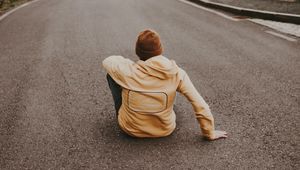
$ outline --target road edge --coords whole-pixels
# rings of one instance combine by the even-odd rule
[[[29,5],[34,3],[38,1],[41,1],[39,0],[34,0],[27,2],[17,7],[12,9],[0,16],[0,22],[6,18],[13,13],[22,8]]]
[[[269,20],[283,22],[297,24],[299,25],[300,23],[300,15],[295,14],[281,13],[274,12],[268,11],[258,10],[246,8],[238,7],[220,3],[212,2],[209,0],[189,0],[187,1],[193,2],[206,7],[218,9],[235,14],[251,17],[256,18]]]

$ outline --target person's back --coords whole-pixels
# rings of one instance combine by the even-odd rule
[[[214,121],[208,106],[196,90],[185,71],[178,67],[174,61],[162,56],[162,48],[158,34],[150,30],[145,30],[139,36],[136,45],[136,53],[141,60],[134,62],[121,56],[113,56],[106,58],[103,62],[103,66],[108,72],[108,79],[115,103],[119,124],[123,131],[132,136],[139,137],[161,137],[169,135],[174,131],[176,125],[175,121],[176,117],[172,107],[175,100],[177,91],[185,95],[192,104],[201,127],[203,135],[210,139],[216,139],[222,137],[226,137],[226,132],[218,131],[214,131]]]

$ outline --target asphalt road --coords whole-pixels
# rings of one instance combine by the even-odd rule
[[[299,139],[300,47],[299,42],[290,42],[265,33],[266,28],[247,21],[235,22],[182,3],[175,0],[102,0],[42,0],[16,12],[0,22],[0,169],[158,169],[299,169]],[[101,64],[102,60],[109,55],[118,54],[135,60],[134,47],[137,35],[143,28],[152,28],[161,34],[165,50],[165,56],[176,60],[178,64],[186,70],[197,88],[209,104],[214,113],[217,129],[226,130],[229,134],[229,138],[212,142],[203,140],[191,106],[182,96],[178,98],[176,107],[177,119],[177,129],[171,136],[158,139],[135,139],[121,133],[116,122],[112,99],[106,83],[105,72]]]

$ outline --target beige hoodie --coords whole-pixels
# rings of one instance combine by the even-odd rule
[[[121,56],[110,56],[103,61],[103,65],[109,74],[122,88],[122,104],[119,112],[118,121],[121,128],[127,133],[132,136],[139,137],[160,137],[169,135],[174,131],[176,124],[175,120],[176,116],[173,109],[173,105],[176,95],[176,91],[182,93],[191,103],[195,112],[196,117],[200,125],[203,135],[209,138],[213,136],[214,128],[214,120],[208,105],[200,95],[193,85],[185,71],[177,66],[174,61],[160,55],[160,56],[153,57],[145,61],[140,60],[136,62],[134,62]]]

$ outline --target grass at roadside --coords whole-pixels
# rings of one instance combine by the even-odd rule
[[[32,0],[0,0],[0,15],[1,15],[13,8],[22,4],[26,2],[30,1]]]

